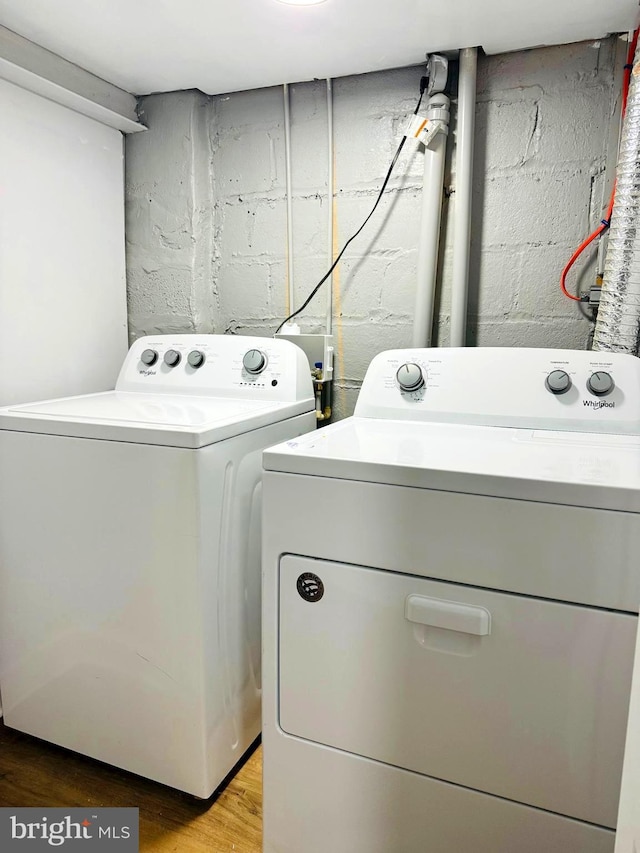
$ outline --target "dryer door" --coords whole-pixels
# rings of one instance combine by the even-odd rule
[[[608,827],[615,827],[637,617],[630,615],[429,580],[396,573],[287,555],[280,562],[279,695],[280,726],[289,734],[454,783]]]

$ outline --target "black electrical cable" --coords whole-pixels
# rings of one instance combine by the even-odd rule
[[[329,278],[339,262],[347,248],[353,240],[357,238],[373,215],[381,200],[396,163],[403,148],[407,137],[404,135],[401,140],[389,167],[382,185],[372,209],[360,227],[347,241],[331,266],[327,272],[314,288],[300,307],[283,320],[276,330],[275,334],[279,333],[285,324],[301,313],[306,308],[316,295],[322,286]],[[420,107],[423,95],[429,78],[423,77],[420,83],[420,95],[414,113],[416,115]]]

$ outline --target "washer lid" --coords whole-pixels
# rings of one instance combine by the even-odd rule
[[[308,411],[311,405],[308,401],[296,403],[284,403],[237,399],[112,391],[103,393],[48,401],[0,409],[0,429],[77,437],[196,448]]]
[[[353,417],[264,451],[264,466],[267,470],[413,487],[636,512],[640,512],[640,437],[463,425],[406,422]]]

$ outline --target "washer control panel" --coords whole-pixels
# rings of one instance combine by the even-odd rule
[[[126,391],[216,396],[270,400],[276,402],[291,402],[313,397],[313,390],[308,361],[302,350],[287,340],[229,335],[185,335],[146,336],[132,344],[119,376],[115,390]]]
[[[521,348],[442,348],[396,350],[383,353],[374,358],[366,374],[355,411],[356,416],[409,420],[421,420],[562,430],[640,434],[640,358],[617,353]]]

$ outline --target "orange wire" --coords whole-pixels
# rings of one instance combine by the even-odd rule
[[[599,226],[585,239],[572,255],[562,272],[560,280],[560,287],[565,296],[574,301],[582,301],[581,297],[571,294],[566,287],[566,276],[585,249],[609,227],[614,204],[616,181],[613,186],[605,218],[601,222]],[[640,31],[640,28],[635,30],[628,52],[624,70],[621,114],[623,118],[626,111],[632,66]]]

